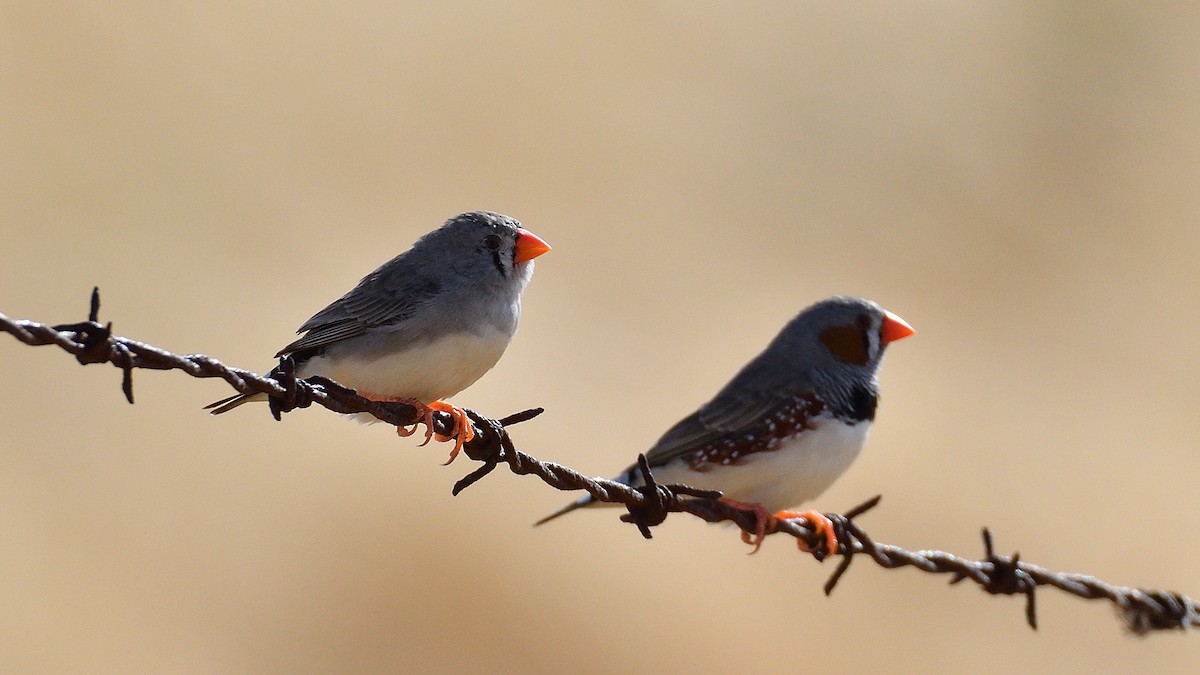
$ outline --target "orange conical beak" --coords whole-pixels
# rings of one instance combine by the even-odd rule
[[[881,344],[885,345],[915,334],[915,330],[903,319],[889,311],[884,310],[884,319],[881,328]]]
[[[518,235],[515,247],[515,252],[514,259],[515,263],[520,263],[531,260],[551,250],[551,246],[538,236],[529,231],[522,228],[518,228]]]

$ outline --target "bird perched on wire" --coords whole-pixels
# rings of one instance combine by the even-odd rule
[[[412,247],[368,274],[350,291],[314,315],[296,331],[304,334],[275,355],[294,358],[298,377],[322,376],[356,390],[359,395],[378,401],[401,401],[416,407],[427,428],[426,443],[432,434],[432,412],[448,412],[455,421],[451,436],[435,435],[439,441],[455,440],[450,462],[473,435],[472,426],[462,410],[442,400],[470,386],[497,363],[517,330],[522,293],[533,272],[533,259],[550,250],[550,246],[509,216],[481,211],[460,214],[415,242]],[[266,394],[239,394],[208,405],[214,415],[223,413],[252,400],[266,400]],[[409,436],[417,429],[397,429],[401,436]]]
[[[752,511],[757,515],[756,537],[743,532],[743,539],[758,548],[767,530],[774,528],[776,518],[805,518],[824,538],[829,554],[838,552],[831,521],[816,511],[794,512],[784,510],[819,496],[851,465],[863,446],[876,411],[879,392],[877,373],[886,345],[915,333],[908,323],[868,299],[835,296],[806,308],[790,321],[764,351],[747,364],[713,399],[669,429],[645,455],[657,482],[723,492],[723,500],[735,507]],[[537,522],[536,526],[579,508],[600,503],[588,494]],[[636,463],[613,480],[636,487],[644,484]]]

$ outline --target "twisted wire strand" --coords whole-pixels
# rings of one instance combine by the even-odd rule
[[[806,543],[819,561],[830,555],[840,556],[839,564],[824,587],[828,596],[856,558],[866,557],[885,569],[911,567],[926,573],[951,575],[950,584],[970,580],[992,595],[1025,595],[1027,623],[1037,628],[1035,592],[1039,587],[1052,587],[1078,598],[1109,601],[1128,630],[1137,635],[1200,626],[1200,609],[1190,597],[1173,591],[1143,589],[1114,585],[1085,574],[1055,572],[1020,560],[1019,554],[1005,555],[994,553],[991,532],[983,530],[984,556],[978,561],[935,550],[912,551],[875,541],[853,520],[879,503],[878,496],[843,514],[826,514],[834,523],[840,545],[836,553],[823,550],[818,532],[802,519],[780,521],[767,535],[784,533]],[[133,404],[132,373],[133,369],[180,370],[195,378],[222,378],[241,394],[267,393],[276,420],[284,413],[315,404],[343,414],[366,413],[395,426],[409,426],[418,420],[417,410],[403,403],[373,401],[324,378],[297,379],[289,358],[265,375],[229,366],[205,354],[178,355],[132,339],[112,335],[112,325],[98,323],[99,293],[94,288],[88,321],[54,326],[10,318],[0,312],[0,330],[31,346],[55,345],[74,355],[81,364],[110,363],[122,371],[122,389],[128,401]],[[758,524],[755,515],[719,500],[719,493],[656,483],[644,456],[639,459],[645,486],[635,488],[606,479],[589,477],[557,463],[539,460],[515,447],[507,428],[538,416],[542,411],[539,407],[495,420],[467,410],[476,432],[475,438],[464,445],[463,453],[482,464],[454,485],[455,496],[503,463],[515,475],[534,475],[556,490],[585,491],[599,501],[624,505],[628,511],[621,519],[634,524],[645,537],[671,513],[688,513],[709,522],[732,521],[746,533],[754,533]],[[454,420],[446,413],[434,413],[434,432],[450,434]]]

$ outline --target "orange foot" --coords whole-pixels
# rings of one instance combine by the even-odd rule
[[[783,510],[774,514],[773,518],[784,520],[798,518],[805,520],[811,525],[818,536],[823,536],[825,540],[825,549],[829,555],[836,555],[839,549],[839,545],[832,522],[829,518],[818,512],[812,510],[800,512],[795,512]],[[807,553],[813,552],[804,539],[797,538],[797,545],[800,550]]]
[[[802,518],[812,525],[817,533],[825,538],[826,549],[830,555],[836,554],[838,550],[838,542],[830,519],[815,511],[794,512],[783,510],[770,515],[761,504],[738,501],[723,497],[719,500],[739,510],[749,511],[756,516],[755,530],[753,534],[743,530],[741,534],[743,542],[755,547],[749,554],[757,553],[767,533],[776,531],[777,521],[798,518]],[[797,545],[800,550],[809,553],[813,552],[803,539],[797,539]]]
[[[455,445],[450,454],[447,465],[457,457],[465,443],[473,439],[475,435],[472,424],[464,411],[453,405],[443,401],[435,401],[429,404],[413,399],[392,398],[382,399],[372,396],[366,396],[375,400],[386,400],[406,403],[412,405],[417,409],[420,420],[413,424],[411,428],[397,427],[397,434],[402,437],[407,437],[414,434],[422,421],[426,426],[426,434],[421,446],[425,445],[432,439],[442,442],[454,440]],[[444,412],[450,414],[454,421],[454,425],[450,435],[435,434],[433,430],[433,412]]]
[[[476,436],[470,420],[463,410],[449,403],[442,401],[436,401],[427,406],[433,411],[440,411],[450,414],[454,421],[454,425],[450,435],[434,434],[435,439],[440,442],[454,440],[455,444],[445,465],[450,464],[459,454],[464,444]],[[426,418],[426,423],[431,429],[432,412]]]

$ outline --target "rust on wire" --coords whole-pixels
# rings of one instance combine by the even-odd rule
[[[983,530],[984,559],[972,560],[940,551],[911,551],[874,541],[854,520],[880,502],[878,496],[843,514],[826,514],[834,523],[842,558],[824,588],[830,595],[856,557],[866,556],[885,569],[911,567],[927,573],[951,575],[951,584],[970,579],[990,594],[1026,595],[1026,621],[1036,629],[1035,589],[1049,586],[1080,598],[1109,600],[1130,632],[1141,635],[1166,630],[1182,630],[1200,626],[1200,613],[1196,601],[1178,592],[1115,586],[1088,575],[1054,572],[1020,560],[1019,555],[996,555],[989,530]],[[342,414],[366,413],[395,426],[409,426],[417,421],[416,409],[406,404],[371,401],[326,378],[296,379],[294,364],[286,358],[265,376],[231,367],[203,354],[177,355],[140,342],[113,335],[111,324],[99,324],[99,292],[93,289],[88,322],[52,326],[0,316],[0,330],[31,346],[55,345],[74,355],[81,364],[111,363],[122,371],[122,390],[128,402],[133,403],[132,374],[133,369],[180,370],[196,378],[221,378],[241,394],[268,394],[272,416],[279,420],[285,412],[317,405]],[[541,461],[517,449],[506,428],[531,419],[544,412],[539,407],[495,420],[467,410],[477,436],[463,446],[464,454],[482,464],[454,485],[455,496],[503,464],[515,475],[532,474],[556,490],[585,491],[599,501],[621,504],[628,510],[620,519],[635,525],[645,538],[672,513],[688,513],[709,522],[731,521],[749,533],[755,526],[753,515],[718,500],[720,493],[657,483],[643,457],[638,461],[645,485],[636,488],[604,479],[591,478],[559,464]],[[781,520],[774,531],[807,540],[817,534],[805,520]],[[437,432],[449,435],[453,421],[446,413],[435,413],[434,425]]]

